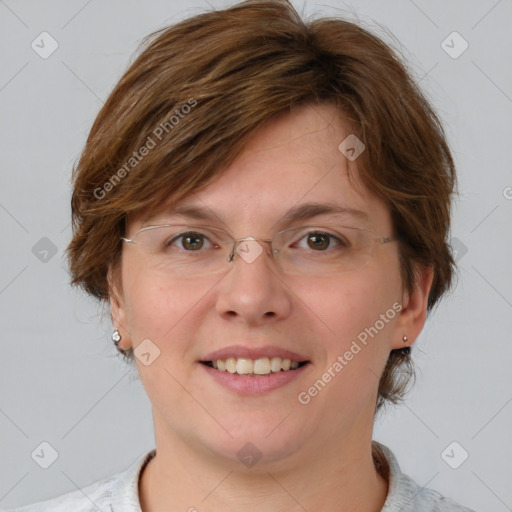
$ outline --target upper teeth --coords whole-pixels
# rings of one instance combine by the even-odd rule
[[[213,367],[221,371],[227,371],[234,374],[235,373],[242,375],[250,374],[261,375],[267,375],[273,372],[277,372],[284,370],[297,369],[299,365],[299,361],[292,361],[289,359],[283,359],[279,357],[274,357],[270,358],[266,357],[254,360],[246,358],[239,358],[231,357],[224,360],[220,359],[212,362]]]

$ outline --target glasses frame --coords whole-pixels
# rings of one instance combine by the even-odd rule
[[[234,260],[237,249],[241,242],[250,241],[262,242],[267,243],[274,261],[274,255],[281,251],[273,247],[272,244],[276,236],[288,231],[305,229],[307,228],[324,229],[328,231],[335,231],[334,229],[320,226],[322,225],[306,225],[286,228],[276,233],[273,239],[257,239],[251,236],[236,239],[223,229],[210,226],[184,223],[174,223],[172,224],[163,224],[146,226],[140,229],[134,234],[132,238],[120,237],[123,242],[138,245],[135,239],[139,233],[150,230],[178,226],[182,226],[192,229],[203,229],[217,231],[225,235],[231,241],[233,245],[226,262],[230,263]],[[398,238],[390,236],[384,237],[380,237],[368,229],[348,226],[343,225],[338,228],[342,228],[366,232],[372,235],[372,241],[381,245],[387,244],[398,240]],[[373,246],[370,257],[366,263],[358,269],[364,268],[373,256]]]

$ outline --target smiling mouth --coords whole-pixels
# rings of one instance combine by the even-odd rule
[[[239,375],[256,377],[261,376],[266,376],[277,373],[292,371],[296,370],[309,363],[309,361],[298,361],[277,357],[270,358],[266,357],[257,359],[241,358],[230,357],[226,359],[218,359],[214,361],[201,361],[201,364],[217,370],[221,372],[226,372]]]

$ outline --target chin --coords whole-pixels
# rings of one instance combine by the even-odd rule
[[[208,439],[203,439],[203,443],[216,458],[221,459],[230,466],[232,470],[268,471],[292,463],[292,459],[296,459],[299,454],[301,447],[305,444],[307,435],[296,430],[291,422],[293,415],[283,421],[286,416],[281,415],[278,420],[267,418],[262,420],[260,411],[258,418],[251,419],[252,415],[248,415],[236,423],[230,424],[227,428],[233,437],[224,436]],[[288,420],[290,424],[285,425]]]

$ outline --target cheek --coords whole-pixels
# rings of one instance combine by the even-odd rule
[[[148,338],[154,341],[159,347],[164,355],[170,350],[174,352],[183,350],[179,345],[186,345],[183,336],[179,334],[182,327],[186,322],[186,317],[196,306],[205,292],[204,286],[196,280],[170,280],[168,276],[146,269],[141,265],[127,265],[123,283],[126,283],[125,290],[126,317],[127,327],[133,339],[134,347],[144,339]]]
[[[182,363],[191,358],[190,349],[194,332],[190,322],[191,317],[200,305],[205,292],[203,284],[186,281],[170,281],[168,277],[139,268],[134,272],[127,271],[125,297],[127,326],[131,336],[134,350],[142,343],[141,349],[149,346],[151,361],[147,366],[135,356],[135,361],[141,381],[152,403],[159,409],[165,409],[171,402],[173,407],[184,407],[187,400],[178,383],[185,381],[190,370],[188,365]],[[156,349],[145,340],[149,340],[157,347]]]
[[[379,379],[389,354],[394,323],[398,317],[400,281],[398,273],[390,266],[386,272],[368,266],[361,273],[347,274],[338,280],[340,286],[310,286],[302,291],[303,297],[307,297],[306,305],[315,313],[309,318],[317,318],[317,335],[315,339],[318,353],[322,355],[308,383],[308,387],[302,390],[302,399],[310,400],[309,407],[321,414],[335,425],[341,425],[350,417],[356,417],[362,409],[367,410],[372,414],[378,387]]]
[[[322,353],[317,370],[316,378],[327,371],[343,377],[338,379],[332,379],[334,384],[330,386],[331,391],[349,401],[375,392],[378,382],[378,377],[382,371],[390,351],[394,325],[398,317],[401,284],[398,266],[394,260],[387,260],[375,265],[369,265],[359,272],[346,274],[336,279],[338,285],[334,285],[334,278],[330,282],[313,284],[301,290],[301,297],[313,314],[309,317],[315,321],[317,326],[315,339],[318,353]]]

